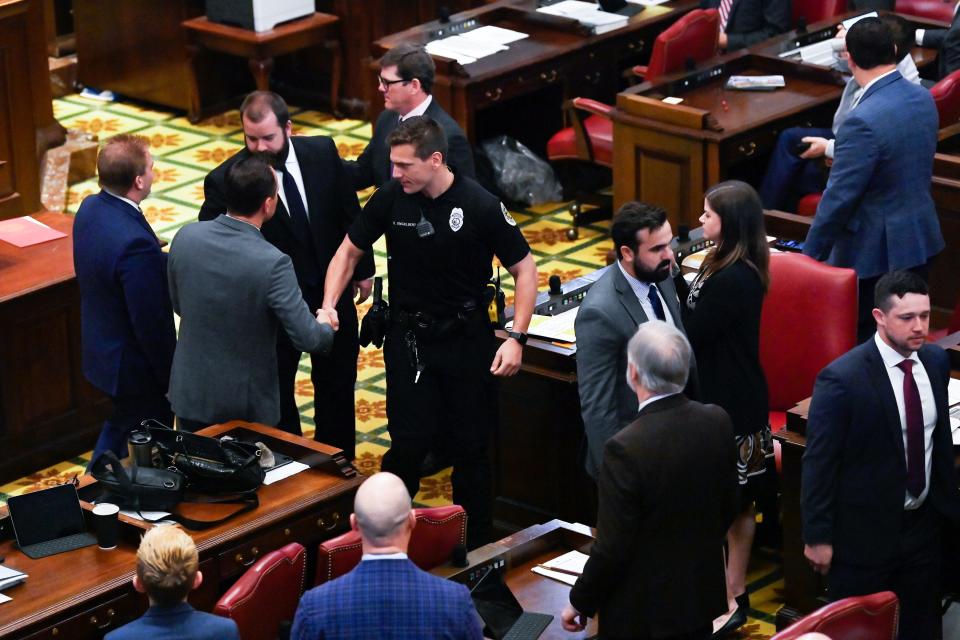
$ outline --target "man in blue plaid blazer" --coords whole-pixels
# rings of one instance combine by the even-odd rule
[[[355,498],[354,513],[350,516],[351,526],[360,531],[363,551],[362,562],[348,574],[308,591],[302,598],[295,617],[291,636],[293,640],[403,639],[482,639],[481,625],[468,590],[464,585],[445,580],[420,570],[407,557],[406,552],[416,520],[409,495],[402,481],[395,475],[383,472],[370,477],[359,489]]]

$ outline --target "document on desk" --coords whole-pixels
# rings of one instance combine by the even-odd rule
[[[290,462],[267,472],[263,484],[270,485],[281,480],[292,476],[305,470],[310,468],[308,465],[294,460]]]
[[[625,0],[630,3],[641,5],[646,7],[657,6],[665,3],[669,0]]]
[[[20,571],[4,566],[0,565],[0,591],[17,585],[25,581],[28,575]]]
[[[4,595],[5,594],[0,593],[0,604],[2,604],[8,602],[12,600],[13,599],[9,597]]]
[[[574,19],[591,28],[597,35],[625,26],[628,22],[628,16],[601,11],[598,5],[580,0],[565,0],[556,4],[538,8],[538,12]]]
[[[572,586],[582,573],[589,556],[577,550],[573,550],[540,565],[535,566],[531,570],[539,575],[551,578]]]
[[[568,343],[576,343],[574,325],[579,307],[574,308],[554,316],[532,315],[527,333],[533,336],[553,341]],[[506,325],[509,331],[512,327],[512,321]]]
[[[477,58],[468,55],[446,45],[445,40],[437,40],[429,42],[425,47],[428,53],[438,56],[455,60],[462,65],[470,64],[476,62]]]
[[[506,45],[529,37],[529,34],[492,25],[485,25],[485,26],[460,34],[466,38],[492,44]]]

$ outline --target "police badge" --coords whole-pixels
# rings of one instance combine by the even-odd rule
[[[505,221],[511,226],[516,226],[516,222],[515,220],[508,211],[504,204],[501,201],[501,208]]]
[[[449,225],[452,231],[457,232],[462,228],[464,219],[463,209],[455,206],[451,211],[449,221]]]

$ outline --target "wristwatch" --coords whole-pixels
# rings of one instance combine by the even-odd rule
[[[508,337],[514,339],[521,345],[525,345],[528,339],[528,335],[526,333],[511,331],[508,333]]]

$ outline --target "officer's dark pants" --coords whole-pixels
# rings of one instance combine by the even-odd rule
[[[432,341],[418,340],[419,357],[425,367],[418,382],[414,383],[415,370],[410,360],[402,326],[394,326],[388,331],[384,347],[386,371],[388,430],[393,444],[383,458],[382,470],[396,474],[403,480],[413,498],[419,489],[421,464],[438,439],[444,441],[453,462],[452,485],[454,502],[464,507],[468,515],[468,547],[472,548],[489,541],[492,530],[492,505],[490,464],[488,454],[488,437],[495,418],[495,380],[489,371],[495,352],[495,340],[489,325],[478,315],[473,325],[446,337]]]

